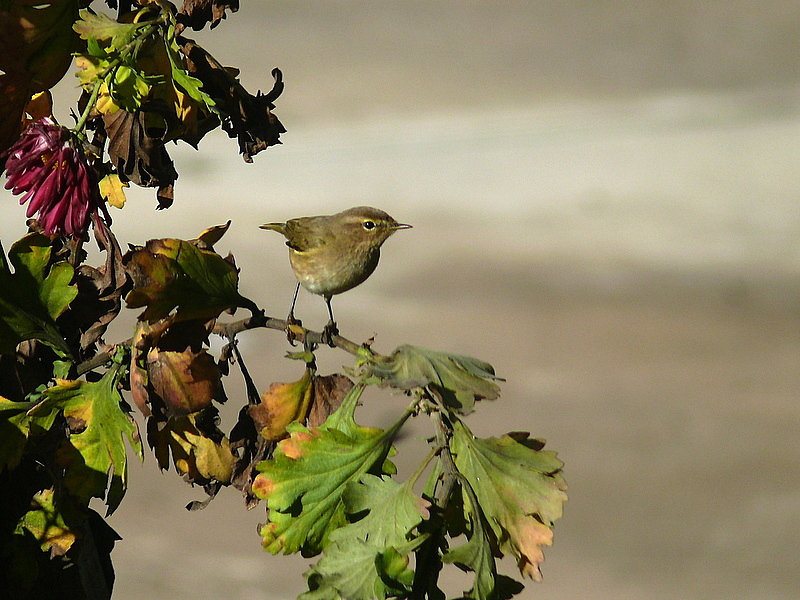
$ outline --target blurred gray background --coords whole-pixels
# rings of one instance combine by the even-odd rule
[[[791,1],[361,1],[291,1],[249,2],[212,32],[193,35],[223,63],[239,66],[247,89],[271,88],[270,69],[281,67],[287,84],[276,111],[288,130],[280,147],[268,149],[247,166],[224,135],[209,136],[197,151],[182,145],[172,151],[180,175],[174,208],[156,214],[152,192],[131,191],[127,208],[114,212],[116,234],[123,243],[168,236],[191,238],[208,225],[234,221],[217,250],[233,252],[242,269],[241,290],[275,316],[286,314],[294,283],[280,237],[256,228],[262,222],[337,211],[361,203],[380,207],[415,228],[386,242],[381,267],[366,284],[333,301],[343,335],[361,341],[375,334],[378,352],[407,342],[486,358],[506,380],[500,401],[480,407],[468,424],[481,436],[528,429],[562,457],[571,494],[543,568],[545,583],[528,585],[521,599],[795,599],[800,591],[800,136],[800,3]],[[204,512],[187,513],[182,506],[204,496],[171,473],[161,475],[150,455],[143,465],[131,464],[131,489],[111,523],[124,538],[115,549],[118,600],[290,599],[305,588],[301,574],[312,561],[264,554],[256,532],[264,507],[246,513],[235,490],[225,490]],[[260,386],[298,377],[297,365],[280,357],[288,346],[279,332],[242,334],[242,350]],[[401,397],[377,394],[368,400],[363,419],[384,424],[405,405]],[[24,212],[8,198],[0,231],[6,244],[24,234]],[[400,446],[401,469],[410,469],[428,431],[422,422]],[[323,301],[302,294],[297,313],[313,328],[327,320]],[[224,415],[229,428],[244,397],[234,372]],[[342,352],[320,350],[323,373],[351,362]],[[56,102],[73,102],[75,83],[68,81],[57,89]],[[466,589],[463,577],[454,579],[450,590]]]

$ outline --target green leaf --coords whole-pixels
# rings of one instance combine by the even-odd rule
[[[202,82],[198,79],[192,76],[186,71],[179,54],[179,48],[173,37],[169,42],[165,37],[165,43],[166,51],[171,67],[171,74],[173,83],[180,87],[188,96],[197,102],[205,105],[208,109],[217,114],[220,114],[215,101],[202,88]]]
[[[506,434],[498,438],[477,439],[461,421],[455,421],[452,443],[452,450],[457,468],[468,482],[474,492],[480,507],[499,544],[500,550],[515,555],[521,573],[538,581],[542,579],[539,567],[544,558],[541,546],[552,544],[552,526],[554,521],[561,517],[563,504],[566,500],[566,486],[561,471],[563,465],[554,452],[542,451],[543,442],[529,439],[527,434],[521,433]]]
[[[224,310],[252,305],[238,293],[238,272],[235,266],[214,252],[201,250],[189,242],[175,239],[149,240],[146,246],[129,252],[124,259],[126,267],[134,282],[134,288],[125,299],[129,308],[147,307],[139,318],[151,322],[167,317],[176,308],[175,320],[208,319],[216,318]]]
[[[123,48],[130,43],[147,23],[119,23],[103,13],[94,14],[85,9],[80,11],[80,18],[73,24],[73,29],[80,37],[88,42],[90,51],[92,47],[99,48],[97,41],[107,42],[103,46],[109,46],[117,51]],[[103,57],[97,54],[92,56]]]
[[[46,343],[63,356],[70,356],[71,352],[54,321],[63,313],[78,294],[77,286],[70,284],[75,271],[67,262],[59,262],[51,265],[51,250],[50,241],[47,237],[33,233],[24,237],[13,245],[9,253],[9,260],[16,270],[11,274],[0,245],[0,353],[12,352],[21,341],[35,339]]]
[[[134,69],[125,65],[120,65],[114,70],[112,75],[106,79],[111,97],[118,106],[130,112],[135,112],[141,105],[151,90],[151,86],[147,79]]]
[[[326,548],[325,555],[313,569],[306,574],[309,581],[310,592],[299,597],[304,600],[319,597],[346,598],[350,600],[371,600],[375,598],[382,600],[390,596],[405,596],[413,583],[413,572],[408,569],[408,550],[403,555],[390,547],[382,553],[373,545],[361,540],[353,540],[345,543],[334,543]],[[321,590],[326,594],[322,597]]]
[[[351,539],[361,539],[380,549],[392,546],[398,546],[408,541],[410,533],[423,519],[423,511],[427,512],[425,502],[414,493],[411,479],[401,485],[390,478],[384,478],[366,473],[359,482],[349,482],[343,498],[347,514],[352,516],[366,513],[363,517],[331,534],[331,540],[344,542]]]
[[[71,547],[77,537],[75,531],[69,526],[56,501],[54,489],[46,489],[36,493],[31,499],[31,508],[18,523],[15,533],[22,533],[23,529],[28,530],[39,543],[42,550],[47,551],[54,555],[63,556]]]
[[[59,380],[57,385],[43,392],[44,400],[29,412],[40,417],[60,410],[67,419],[71,430],[68,441],[56,454],[57,461],[66,469],[64,484],[71,494],[86,502],[93,497],[105,498],[109,514],[116,509],[124,495],[127,485],[127,458],[124,437],[143,459],[142,448],[137,426],[129,414],[122,409],[118,382],[122,373],[122,367],[110,370],[97,382]]]
[[[384,470],[383,463],[390,450],[396,427],[386,431],[356,425],[353,416],[356,405],[364,389],[364,385],[357,385],[346,396],[341,407],[320,427],[307,428],[295,422],[287,428],[291,436],[278,443],[273,460],[261,462],[258,467],[261,472],[253,483],[253,489],[257,496],[268,501],[269,521],[261,530],[264,548],[273,553],[292,553],[301,550],[304,556],[315,555],[322,551],[333,531],[346,524],[343,496],[348,483],[357,481],[367,472],[381,474]]]
[[[368,364],[372,373],[385,381],[389,386],[407,390],[419,387],[430,387],[440,394],[444,403],[453,410],[461,414],[467,414],[473,411],[475,402],[482,399],[493,400],[499,397],[499,387],[494,381],[503,380],[495,376],[494,368],[489,364],[472,357],[436,351],[409,345],[401,345],[386,360],[376,360]]]
[[[346,512],[351,519],[362,518],[330,533],[331,545],[326,547],[324,556],[307,575],[310,589],[332,588],[343,597],[353,600],[366,600],[400,594],[409,590],[413,580],[413,572],[408,569],[408,556],[416,542],[409,544],[412,530],[422,522],[425,503],[412,491],[413,479],[401,485],[391,479],[365,474],[360,481],[348,483],[343,499]]]
[[[475,573],[473,587],[465,593],[463,597],[478,600],[491,600],[496,599],[495,591],[497,575],[493,549],[494,541],[491,535],[491,531],[481,511],[474,493],[471,488],[467,485],[465,490],[467,499],[463,506],[464,512],[469,525],[467,533],[468,542],[449,551],[441,558],[445,562],[454,563]]]

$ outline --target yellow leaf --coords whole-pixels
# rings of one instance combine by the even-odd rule
[[[123,183],[117,174],[109,174],[102,178],[99,183],[100,192],[102,197],[113,207],[121,209],[125,205],[126,197],[123,188],[130,186],[127,182]]]
[[[48,90],[34,94],[28,102],[25,108],[25,113],[30,117],[25,119],[26,125],[29,123],[52,115],[52,95],[49,90]]]
[[[213,226],[204,230],[196,239],[204,244],[207,248],[213,248],[214,244],[226,233],[231,223],[230,219],[226,224]]]
[[[228,437],[221,437],[218,442],[210,438],[206,432],[202,431],[197,424],[198,412],[187,416],[170,418],[166,423],[158,423],[152,418],[148,420],[148,439],[155,452],[161,470],[167,469],[170,452],[177,471],[193,483],[202,484],[209,481],[218,481],[222,483],[229,483],[232,476],[235,457],[232,453]]]

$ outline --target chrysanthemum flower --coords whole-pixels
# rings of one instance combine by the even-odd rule
[[[47,235],[67,235],[78,236],[86,231],[91,215],[97,211],[101,202],[95,173],[84,154],[76,145],[76,141],[70,129],[58,125],[52,118],[43,118],[33,123],[24,131],[19,139],[5,154],[5,167],[8,180],[4,187],[16,195],[23,194],[19,204],[29,203],[25,216],[31,217],[38,212],[37,219]]]

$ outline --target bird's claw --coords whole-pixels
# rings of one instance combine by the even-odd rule
[[[327,323],[322,332],[321,342],[331,347],[335,347],[335,344],[333,338],[339,335],[338,327],[335,322],[331,320]]]
[[[295,346],[298,339],[303,332],[302,323],[300,320],[295,318],[293,313],[290,313],[286,320],[287,324],[286,328],[287,340],[293,346]]]

